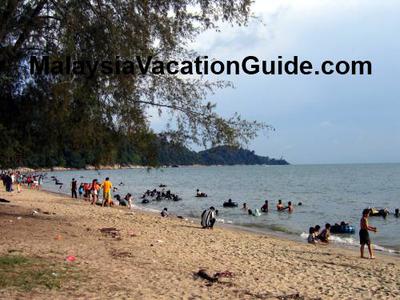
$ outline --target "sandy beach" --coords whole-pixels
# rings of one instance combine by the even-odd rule
[[[254,299],[395,299],[400,294],[400,261],[398,257],[387,256],[377,253],[377,260],[359,259],[359,252],[330,246],[315,246],[264,235],[217,227],[213,230],[203,230],[198,223],[187,221],[174,217],[166,218],[136,210],[91,206],[86,202],[46,192],[25,190],[21,193],[0,192],[0,198],[7,199],[10,203],[0,203],[0,256],[17,255],[42,259],[59,269],[70,269],[72,276],[64,276],[59,287],[51,289],[39,286],[29,290],[11,286],[0,287],[0,299],[50,299]],[[228,272],[214,283],[195,275],[201,268],[211,275],[220,272]],[[114,232],[101,232],[101,228],[116,228]],[[66,257],[74,257],[74,261],[67,261]]]

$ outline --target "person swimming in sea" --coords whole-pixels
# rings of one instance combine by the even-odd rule
[[[196,197],[207,197],[207,194],[203,192],[199,192],[201,191],[198,189],[196,191]]]
[[[280,198],[278,201],[277,207],[276,205],[278,211],[283,211],[285,208],[283,204],[282,205],[282,201]]]
[[[288,205],[285,209],[289,209],[288,210],[289,213],[293,212],[293,206],[291,200],[290,202],[289,200]]]
[[[243,203],[243,205],[242,209],[246,211],[248,211],[247,203]]]
[[[268,200],[265,200],[265,202],[261,208],[261,211],[264,212],[268,212],[269,208],[268,207]]]

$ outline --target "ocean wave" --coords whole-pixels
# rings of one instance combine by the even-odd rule
[[[355,237],[347,237],[335,235],[331,235],[330,237],[330,241],[331,241],[338,244],[346,245],[356,247],[358,247],[359,243],[359,240],[354,238]],[[372,244],[374,250],[379,251],[386,252],[394,254],[400,254],[400,251],[394,250],[395,249],[386,248],[376,244]],[[309,235],[305,232],[304,232],[300,234],[300,238],[307,239]]]

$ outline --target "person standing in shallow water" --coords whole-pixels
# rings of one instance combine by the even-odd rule
[[[370,257],[370,259],[374,259],[371,243],[369,235],[369,231],[377,232],[377,228],[372,226],[369,226],[368,222],[368,218],[370,213],[370,209],[364,209],[362,215],[363,215],[360,221],[360,229],[359,233],[360,241],[360,254],[361,258],[365,258],[364,253],[364,246],[367,244]]]
[[[71,184],[71,197],[73,198],[77,198],[77,182],[73,177]]]

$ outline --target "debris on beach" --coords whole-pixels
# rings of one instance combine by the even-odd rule
[[[106,235],[110,235],[113,238],[117,238],[115,239],[120,240],[123,238],[121,238],[119,230],[113,227],[105,227],[100,229],[100,232]]]
[[[67,256],[66,261],[70,262],[74,262],[76,259],[76,257],[72,255],[68,255],[70,256]]]
[[[212,283],[214,283],[218,281],[218,278],[214,276],[210,276],[206,271],[207,270],[201,269],[196,273],[195,274],[195,275]]]
[[[282,300],[295,299],[300,300],[304,300],[305,298],[306,297],[302,296],[298,293],[294,294],[280,296],[277,296],[277,299]]]
[[[133,257],[132,253],[128,251],[119,251],[115,249],[114,249],[110,251],[110,255],[114,258],[126,258]]]
[[[235,276],[233,272],[227,271],[217,272],[213,275],[212,276],[207,273],[205,269],[200,269],[196,274],[195,272],[195,276],[199,277],[213,283],[218,281],[221,278],[232,278]]]
[[[0,198],[0,202],[3,203],[10,203],[10,201],[3,198]]]
[[[234,277],[234,273],[233,273],[229,271],[225,271],[221,272],[218,272],[214,274],[215,279],[216,278],[220,278],[223,277],[230,278]]]

